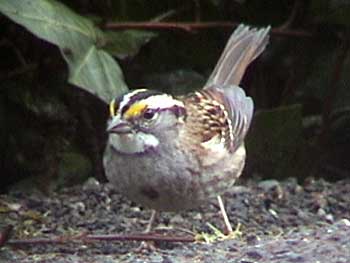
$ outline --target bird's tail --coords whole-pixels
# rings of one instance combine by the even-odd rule
[[[269,40],[269,36],[270,26],[261,29],[251,28],[242,24],[236,28],[236,29],[231,36],[219,60],[207,82],[205,87],[209,87],[213,85],[225,86],[230,85],[234,85],[238,86],[246,69],[252,61],[260,55],[264,50]]]

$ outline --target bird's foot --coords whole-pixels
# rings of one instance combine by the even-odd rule
[[[238,223],[236,228],[234,229],[236,230],[231,231],[226,234],[225,234],[220,230],[211,224],[209,223],[207,223],[208,227],[214,232],[212,234],[206,233],[203,232],[195,235],[195,240],[199,242],[212,243],[216,241],[226,240],[229,239],[236,239],[241,237],[242,235],[242,233],[240,229],[242,224]]]

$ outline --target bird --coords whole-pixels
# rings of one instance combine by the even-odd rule
[[[244,141],[252,120],[254,108],[254,102],[239,85],[247,67],[264,51],[269,41],[270,27],[256,28],[240,24],[231,35],[213,71],[202,89],[186,94],[176,96],[152,89],[141,88],[130,91],[111,100],[109,107],[110,115],[107,124],[108,139],[103,158],[106,177],[116,190],[136,203],[153,210],[146,232],[150,231],[157,210],[178,212],[199,207],[217,197],[221,201],[221,195],[230,190],[245,166],[246,152]],[[228,229],[232,231],[229,224]]]

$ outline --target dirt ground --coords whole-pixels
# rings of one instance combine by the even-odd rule
[[[89,243],[68,241],[61,244],[32,245],[17,247],[7,244],[0,249],[0,262],[183,262],[239,262],[243,263],[264,262],[307,262],[350,263],[350,179],[345,179],[335,182],[328,182],[321,179],[308,179],[299,185],[296,179],[291,178],[281,182],[274,180],[252,180],[241,182],[223,197],[232,226],[240,225],[241,234],[232,239],[204,241],[192,243],[176,242],[157,242],[155,251],[137,251],[140,242],[132,241],[101,241]],[[0,196],[0,232],[7,224],[15,227],[9,240],[29,238],[51,238],[57,236],[66,236],[87,234],[133,234],[142,232],[146,226],[151,211],[141,209],[119,195],[107,185],[101,185],[92,179],[83,186],[68,188],[48,196],[37,193],[25,193],[16,191]],[[166,236],[191,236],[192,234],[207,233],[207,239],[214,238],[213,232],[208,223],[219,229],[225,229],[215,199],[211,204],[196,211],[184,212],[180,214],[170,213],[162,213],[158,218],[154,232]]]

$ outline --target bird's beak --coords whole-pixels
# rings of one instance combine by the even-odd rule
[[[107,132],[110,133],[117,133],[119,134],[128,133],[132,131],[132,126],[131,128],[130,123],[124,120],[120,119],[120,117],[116,116],[111,119],[110,120],[107,125]]]

